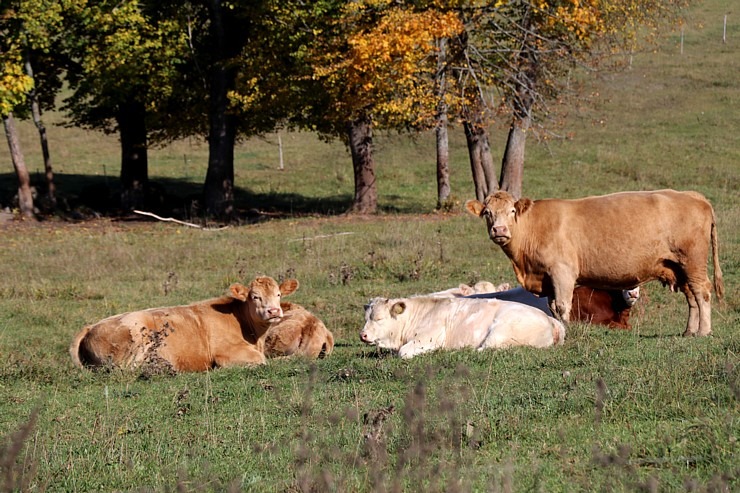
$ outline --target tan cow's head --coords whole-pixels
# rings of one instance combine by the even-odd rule
[[[276,281],[270,277],[257,277],[247,286],[237,283],[233,284],[230,288],[230,295],[235,299],[244,302],[247,309],[248,315],[252,321],[259,324],[264,323],[271,323],[279,321],[283,315],[283,311],[280,305],[281,297],[292,293],[298,288],[299,284],[297,280],[293,279],[285,280],[282,284],[278,285]]]
[[[507,192],[503,191],[497,191],[486,198],[484,203],[477,200],[468,200],[465,205],[466,210],[473,215],[486,218],[489,236],[493,242],[501,246],[508,244],[511,239],[512,229],[520,216],[526,212],[531,206],[533,202],[527,198],[515,200],[513,196]]]
[[[403,315],[406,310],[406,304],[401,300],[391,300],[383,298],[375,298],[368,303],[365,307],[365,325],[360,332],[360,340],[365,343],[371,345],[375,345],[381,348],[388,349],[398,350],[403,344],[401,333],[403,325],[399,320]]]

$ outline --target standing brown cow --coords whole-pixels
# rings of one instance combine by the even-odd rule
[[[527,198],[516,200],[507,192],[499,191],[487,197],[484,204],[477,200],[466,201],[466,209],[472,214],[486,219],[489,237],[501,248],[511,261],[518,280],[526,289],[536,294],[550,297],[552,311],[565,321],[569,321],[574,287],[578,285],[607,289],[629,289],[655,279],[685,294],[689,307],[689,315],[685,335],[707,335],[711,333],[711,288],[706,265],[711,241],[715,291],[720,300],[723,295],[723,281],[718,256],[718,242],[714,209],[702,194],[689,191],[660,190],[640,192],[624,192],[571,200],[549,199],[533,201]]]

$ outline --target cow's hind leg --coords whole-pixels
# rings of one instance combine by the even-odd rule
[[[489,326],[487,335],[477,348],[478,352],[490,348],[503,348],[507,347],[510,341],[509,332],[502,325],[501,320],[496,317]]]
[[[704,279],[689,279],[688,283],[688,287],[693,295],[697,308],[697,318],[695,335],[702,336],[706,336],[711,334],[711,284],[708,278],[704,275]]]
[[[686,328],[683,334],[684,337],[697,335],[699,327],[700,312],[696,297],[687,283],[680,286],[681,291],[685,294],[689,309],[688,319]]]

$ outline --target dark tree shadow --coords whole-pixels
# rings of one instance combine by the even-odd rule
[[[45,185],[42,176],[32,175],[35,203],[41,212],[40,217],[59,216],[72,220],[82,220],[97,217],[148,220],[144,216],[134,215],[120,208],[120,187],[116,177],[57,173],[55,177],[58,203],[56,208],[51,208],[44,200]],[[282,217],[308,215],[343,215],[350,207],[353,198],[348,194],[325,198],[310,197],[293,193],[258,193],[244,187],[235,187],[235,220],[241,222],[252,222]],[[202,183],[170,178],[159,178],[151,181],[143,209],[158,215],[191,221],[205,220],[202,197]],[[0,209],[13,208],[17,198],[17,179],[14,173],[0,173]]]

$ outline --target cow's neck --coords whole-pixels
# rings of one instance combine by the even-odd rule
[[[531,260],[538,257],[530,253],[537,248],[531,241],[520,239],[520,235],[513,235],[511,241],[505,245],[501,247],[503,251],[511,261],[515,274],[520,285],[529,291],[538,295],[543,292],[543,282],[544,276],[540,273],[540,269],[533,266]]]

